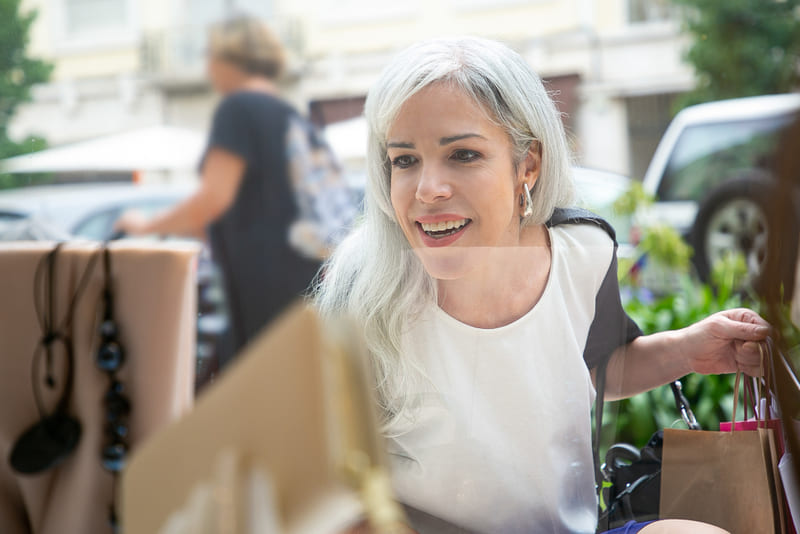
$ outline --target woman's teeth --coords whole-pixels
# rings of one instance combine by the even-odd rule
[[[439,223],[419,223],[425,233],[433,237],[442,237],[456,233],[458,231],[470,221],[467,218],[458,220],[438,222]]]

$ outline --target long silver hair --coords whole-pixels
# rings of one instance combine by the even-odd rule
[[[426,41],[408,48],[393,59],[386,67],[368,94],[365,111],[368,128],[367,176],[364,219],[327,261],[322,279],[315,288],[315,301],[323,315],[347,314],[354,317],[363,326],[377,381],[378,395],[388,423],[398,418],[403,410],[406,394],[424,375],[402,354],[401,339],[410,322],[424,307],[437,302],[436,284],[411,249],[397,221],[390,199],[390,170],[386,143],[388,131],[404,103],[422,89],[436,83],[446,83],[474,99],[511,138],[514,165],[521,163],[535,140],[539,143],[541,152],[541,172],[532,191],[533,213],[522,221],[523,225],[545,223],[555,208],[570,205],[573,197],[569,150],[560,116],[539,78],[521,56],[503,44],[485,39],[467,37]]]

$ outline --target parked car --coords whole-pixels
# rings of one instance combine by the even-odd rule
[[[121,182],[117,183],[85,183],[27,187],[0,191],[0,241],[12,239],[45,239],[49,240],[86,239],[101,241],[114,237],[113,224],[124,211],[135,209],[149,216],[166,209],[189,196],[194,189],[195,184],[157,184],[149,185]],[[218,351],[224,340],[223,334],[227,327],[223,294],[218,272],[211,258],[207,247],[202,247],[197,267],[198,301],[197,344],[197,386],[202,386],[216,370]]]
[[[615,229],[619,246],[619,255],[626,256],[632,253],[631,232],[633,227],[631,218],[627,216],[621,216],[613,211],[613,205],[616,200],[631,188],[631,181],[628,177],[612,172],[576,166],[573,170],[578,205],[594,212],[606,219]]]
[[[782,132],[792,122],[800,107],[800,94],[784,94],[733,99],[691,106],[678,113],[662,137],[644,177],[644,189],[655,197],[656,202],[648,218],[673,225],[695,249],[693,261],[701,278],[707,280],[713,265],[729,252],[741,253],[745,258],[752,281],[757,281],[765,259],[768,228],[767,214],[775,193],[775,181],[772,170],[773,156]]]
[[[135,209],[151,215],[172,205],[189,195],[194,188],[193,184],[164,185],[160,184],[148,185],[125,182],[106,183],[83,183],[25,187],[0,191],[0,222],[7,224],[16,221],[35,219],[60,228],[75,236],[99,240],[108,239],[112,234],[113,223],[124,210]]]

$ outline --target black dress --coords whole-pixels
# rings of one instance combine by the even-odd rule
[[[306,290],[320,266],[319,262],[300,256],[287,242],[288,227],[297,219],[297,207],[288,172],[286,135],[290,117],[296,113],[286,102],[265,93],[252,91],[239,91],[226,96],[216,110],[206,153],[212,148],[221,148],[239,156],[247,163],[234,203],[222,216],[210,225],[209,232],[212,255],[222,271],[229,313],[232,351],[237,352],[260,330]]]

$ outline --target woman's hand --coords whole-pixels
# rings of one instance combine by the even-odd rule
[[[114,224],[114,232],[122,232],[129,235],[139,235],[151,233],[148,228],[148,218],[138,211],[134,210],[130,210],[123,213]]]
[[[606,400],[626,398],[668,383],[693,372],[704,374],[722,374],[742,371],[750,375],[760,375],[760,345],[772,331],[770,325],[756,313],[747,309],[733,309],[716,313],[682,330],[662,332],[636,338],[628,345],[618,348],[612,356],[607,368]]]
[[[755,376],[761,373],[761,352],[758,345],[765,340],[771,331],[770,325],[756,313],[748,309],[741,308],[718,312],[684,329],[681,344],[688,359],[688,364],[692,371],[703,374],[716,374],[733,373],[739,371]]]

